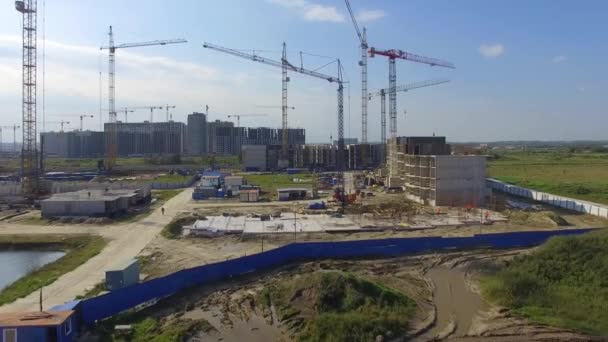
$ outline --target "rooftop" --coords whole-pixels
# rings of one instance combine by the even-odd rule
[[[23,327],[46,326],[56,326],[62,324],[75,312],[71,310],[66,311],[32,312],[10,313],[0,313],[0,327]]]
[[[90,189],[86,190],[81,190],[72,192],[60,193],[55,194],[50,198],[43,201],[70,201],[68,200],[77,201],[98,201],[102,200],[106,201],[111,200],[116,200],[117,198],[132,197],[138,195],[135,189],[109,189],[108,191],[100,189]]]

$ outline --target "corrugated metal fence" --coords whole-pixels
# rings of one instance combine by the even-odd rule
[[[579,212],[601,217],[608,218],[608,206],[600,204],[551,194],[521,187],[510,184],[495,179],[487,178],[487,186],[493,189],[514,195],[528,198],[555,206]]]
[[[296,261],[335,258],[376,257],[393,257],[433,250],[466,249],[482,247],[497,248],[528,247],[540,244],[553,236],[573,235],[587,232],[591,229],[570,229],[572,230],[518,232],[476,235],[472,237],[431,237],[329,242],[294,243],[272,250],[248,256],[179,271],[164,277],[154,279],[129,287],[117,290],[107,294],[82,301],[82,315],[84,323],[90,324],[151,300],[168,296],[195,285],[199,285],[281,265]]]

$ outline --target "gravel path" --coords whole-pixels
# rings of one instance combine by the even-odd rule
[[[81,233],[98,234],[110,240],[102,252],[74,270],[59,277],[56,281],[42,289],[43,295],[43,307],[48,308],[71,300],[104,280],[105,276],[104,271],[124,263],[137,256],[146,245],[155,238],[164,226],[176,215],[181,212],[191,197],[191,189],[186,189],[163,205],[166,213],[163,217],[160,208],[156,209],[147,217],[137,222],[120,225],[114,225],[106,227],[85,225],[69,226],[27,226],[15,224],[4,224],[0,229],[0,234],[58,234]],[[35,292],[14,302],[0,307],[0,312],[38,311],[39,291]]]

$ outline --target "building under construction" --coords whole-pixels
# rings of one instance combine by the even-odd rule
[[[282,130],[274,128],[262,127],[251,128],[247,127],[235,127],[234,122],[216,120],[208,123],[208,140],[209,153],[221,155],[239,155],[241,152],[241,147],[245,145],[277,145],[281,144]],[[289,128],[287,132],[289,146],[300,145],[305,144],[305,129],[297,128]]]
[[[105,152],[104,145],[104,132],[92,131],[72,131],[68,132],[45,132],[40,134],[40,141],[41,151],[46,156],[54,156],[66,158],[96,158],[103,157]]]
[[[451,155],[450,146],[445,143],[445,137],[397,137],[389,140],[388,145],[387,166],[389,174],[387,180],[388,188],[400,188],[404,190],[408,198],[418,202],[435,206],[453,206],[476,207],[483,206],[486,202],[488,194],[486,187],[486,156],[460,155]]]
[[[115,123],[105,123],[104,128],[105,132],[111,132],[111,125],[116,125],[118,153],[119,156],[135,156],[146,155],[169,154],[183,154],[185,149],[186,124],[172,121],[166,122],[156,122],[152,123],[147,121],[135,123],[125,123],[120,121]],[[106,134],[106,143],[108,137]]]

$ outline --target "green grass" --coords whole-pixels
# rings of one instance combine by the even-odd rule
[[[8,303],[25,296],[43,287],[52,283],[62,275],[75,269],[100,252],[106,246],[107,242],[102,237],[94,235],[6,235],[0,237],[0,248],[5,249],[31,249],[62,250],[67,252],[64,256],[54,262],[45,265],[31,272],[3,289],[0,293],[0,305]]]
[[[567,328],[604,336],[608,335],[608,271],[608,231],[599,231],[580,236],[552,238],[531,255],[519,257],[497,272],[481,278],[481,286],[483,294],[492,301],[511,309],[513,313],[527,318],[534,322]]]
[[[489,176],[507,182],[517,185],[558,195],[601,203],[608,204],[608,153],[579,153],[534,151],[532,152],[511,152],[498,154],[489,160],[488,170]]]
[[[301,341],[372,341],[379,335],[383,335],[390,330],[394,337],[401,336],[405,333],[416,306],[415,302],[402,293],[378,283],[345,272],[334,271],[330,272],[319,272],[303,275],[295,279],[265,288],[260,294],[260,300],[266,306],[274,305],[277,309],[281,323],[298,329],[297,339]]]
[[[77,299],[86,299],[94,297],[105,291],[107,291],[104,282],[97,283],[93,288],[89,289],[84,295],[80,295],[75,298]]]
[[[178,318],[164,321],[160,321],[151,317],[146,317],[136,314],[123,314],[105,321],[95,329],[101,341],[122,341],[145,342],[177,342],[186,341],[197,332],[208,332],[215,329],[207,320],[194,320]],[[126,336],[120,336],[113,331],[114,326],[120,324],[130,324],[133,330]]]
[[[278,188],[295,187],[300,187],[312,189],[312,175],[309,173],[304,173],[292,175],[275,173],[271,174],[251,174],[245,175],[245,178],[249,184],[261,186],[262,197],[275,200],[277,199],[276,191]],[[293,182],[294,177],[303,181],[301,182]]]

